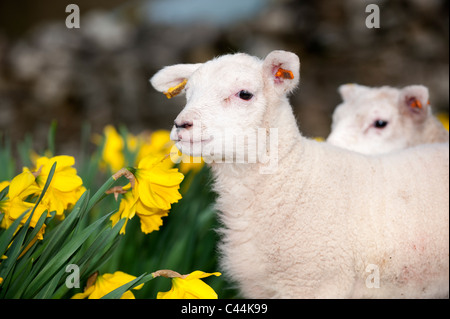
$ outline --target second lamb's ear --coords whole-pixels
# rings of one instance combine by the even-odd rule
[[[417,120],[424,119],[427,117],[429,110],[429,92],[427,87],[420,85],[413,85],[404,87],[400,92],[399,101],[399,106],[402,114],[410,115],[415,116]]]
[[[354,83],[350,83],[348,84],[344,84],[339,86],[338,91],[340,94],[343,101],[349,101],[359,94],[371,88],[365,86]]]
[[[184,86],[186,85],[187,81],[194,71],[195,71],[203,64],[178,64],[174,65],[165,67],[156,73],[150,80],[150,82],[154,88],[158,91],[163,92],[168,99],[184,92]]]
[[[300,61],[297,55],[293,53],[285,51],[278,50],[270,52],[265,59],[263,65],[263,76],[266,84],[274,89],[279,95],[288,93],[294,89],[295,89],[299,82]]]

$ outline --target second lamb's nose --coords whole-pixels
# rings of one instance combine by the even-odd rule
[[[177,129],[183,128],[188,129],[192,127],[193,123],[190,121],[184,121],[180,123],[177,123],[177,121],[174,121],[174,124]]]

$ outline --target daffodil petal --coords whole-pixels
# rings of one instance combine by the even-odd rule
[[[58,173],[53,176],[53,178],[51,182],[52,187],[53,187],[63,192],[67,192],[72,191],[81,186],[82,186],[83,182],[81,178],[79,176],[75,175],[69,175]]]
[[[10,199],[16,197],[18,197],[21,193],[35,182],[35,178],[32,173],[28,171],[25,171],[14,177],[9,186],[9,191],[8,195]]]
[[[208,277],[213,275],[216,276],[221,276],[221,274],[220,272],[208,273],[202,271],[198,271],[198,270],[189,274],[186,278],[187,279],[198,279]]]
[[[89,297],[89,299],[99,299],[117,288],[135,279],[136,277],[130,275],[120,271],[117,271],[113,274],[105,274],[101,276],[97,277],[95,284],[95,289]]]
[[[173,186],[169,187],[167,187],[159,185],[152,185],[152,188],[156,195],[160,197],[161,201],[165,201],[168,205],[170,208],[170,204],[178,202],[182,197],[180,193],[178,191],[179,187],[178,185],[174,187]]]
[[[164,160],[164,157],[150,156],[146,156],[139,161],[138,165],[138,169],[151,169],[155,166],[160,163]]]
[[[6,188],[6,187],[10,185],[10,182],[8,181],[2,181],[4,182],[0,182],[0,192]]]
[[[199,279],[188,279],[189,275],[187,278],[172,278],[172,288],[167,292],[161,292],[157,294],[157,299],[217,299],[218,297],[214,290],[208,285]]]
[[[157,295],[157,299],[183,299],[184,294],[182,291],[178,290],[176,290],[174,286],[173,284],[171,288],[169,291],[165,292],[158,292]]]
[[[141,225],[141,231],[146,234],[150,233],[154,231],[159,230],[160,226],[163,224],[162,217],[164,217],[168,215],[167,211],[165,211],[161,210],[160,213],[155,214],[151,215],[145,215],[137,214],[140,219]]]
[[[36,164],[36,168],[39,169],[41,168],[41,175],[48,175],[50,171],[51,168],[55,162],[57,162],[55,171],[59,171],[68,166],[72,166],[75,164],[75,160],[73,156],[61,155],[60,156],[56,156],[51,158],[43,157],[37,159]]]
[[[16,197],[11,200],[10,205],[8,212],[9,212],[9,217],[14,220],[20,217],[20,215],[26,211],[28,209],[32,209],[35,205],[35,204],[27,202],[25,202]],[[25,218],[22,220],[24,221],[27,219]]]
[[[27,210],[29,211],[22,220],[21,222],[23,225],[30,215],[33,208],[36,204],[23,201],[15,197],[10,203],[9,214],[9,219],[16,220],[23,213]],[[30,227],[35,227],[38,221],[41,216],[48,208],[44,205],[39,204],[36,208],[34,213],[30,222]]]
[[[156,149],[162,149],[167,148],[168,144],[173,144],[173,143],[170,139],[170,132],[166,130],[158,130],[154,132],[153,132],[151,136],[151,142],[152,146]]]
[[[153,191],[152,186],[150,183],[139,182],[137,186],[138,190],[139,198],[145,205],[151,207],[155,207],[166,210],[170,209],[170,203],[160,196],[159,196]]]
[[[126,291],[120,298],[121,299],[135,299],[135,298],[134,294],[130,291]]]
[[[218,297],[217,293],[208,285],[206,283],[199,279],[192,279],[190,280],[186,278],[183,283],[183,287],[185,291],[185,292],[190,295],[185,297],[187,298],[206,299],[217,299]],[[184,280],[179,278],[174,278],[174,280],[180,280],[178,281]]]
[[[179,185],[183,180],[185,176],[181,173],[177,171],[179,170],[175,168],[173,169],[164,169],[160,167],[155,167],[150,170],[146,170],[140,169],[136,170],[137,178],[150,182],[153,184],[158,184],[164,186],[172,186]]]
[[[90,295],[94,290],[94,286],[91,286],[82,293],[78,293],[71,297],[71,299],[84,299]]]
[[[116,171],[120,169],[124,166],[125,160],[123,153],[124,146],[124,142],[122,137],[116,130],[113,125],[107,125],[104,129],[105,142],[103,148],[102,157],[103,161],[109,165],[112,171]]]
[[[121,218],[121,215],[120,211],[117,211],[117,212],[113,214],[110,218],[110,219],[112,223],[113,228]]]

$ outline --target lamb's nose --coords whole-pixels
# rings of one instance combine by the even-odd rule
[[[177,129],[183,128],[188,129],[192,127],[193,123],[190,121],[184,121],[180,123],[177,123],[177,121],[174,121],[174,124]]]

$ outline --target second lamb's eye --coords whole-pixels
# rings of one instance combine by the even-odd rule
[[[253,94],[245,90],[242,90],[238,92],[237,95],[240,99],[248,101],[249,100],[253,97]]]
[[[387,121],[381,120],[376,120],[374,123],[374,127],[377,128],[381,129],[382,128],[386,127],[388,123]]]

